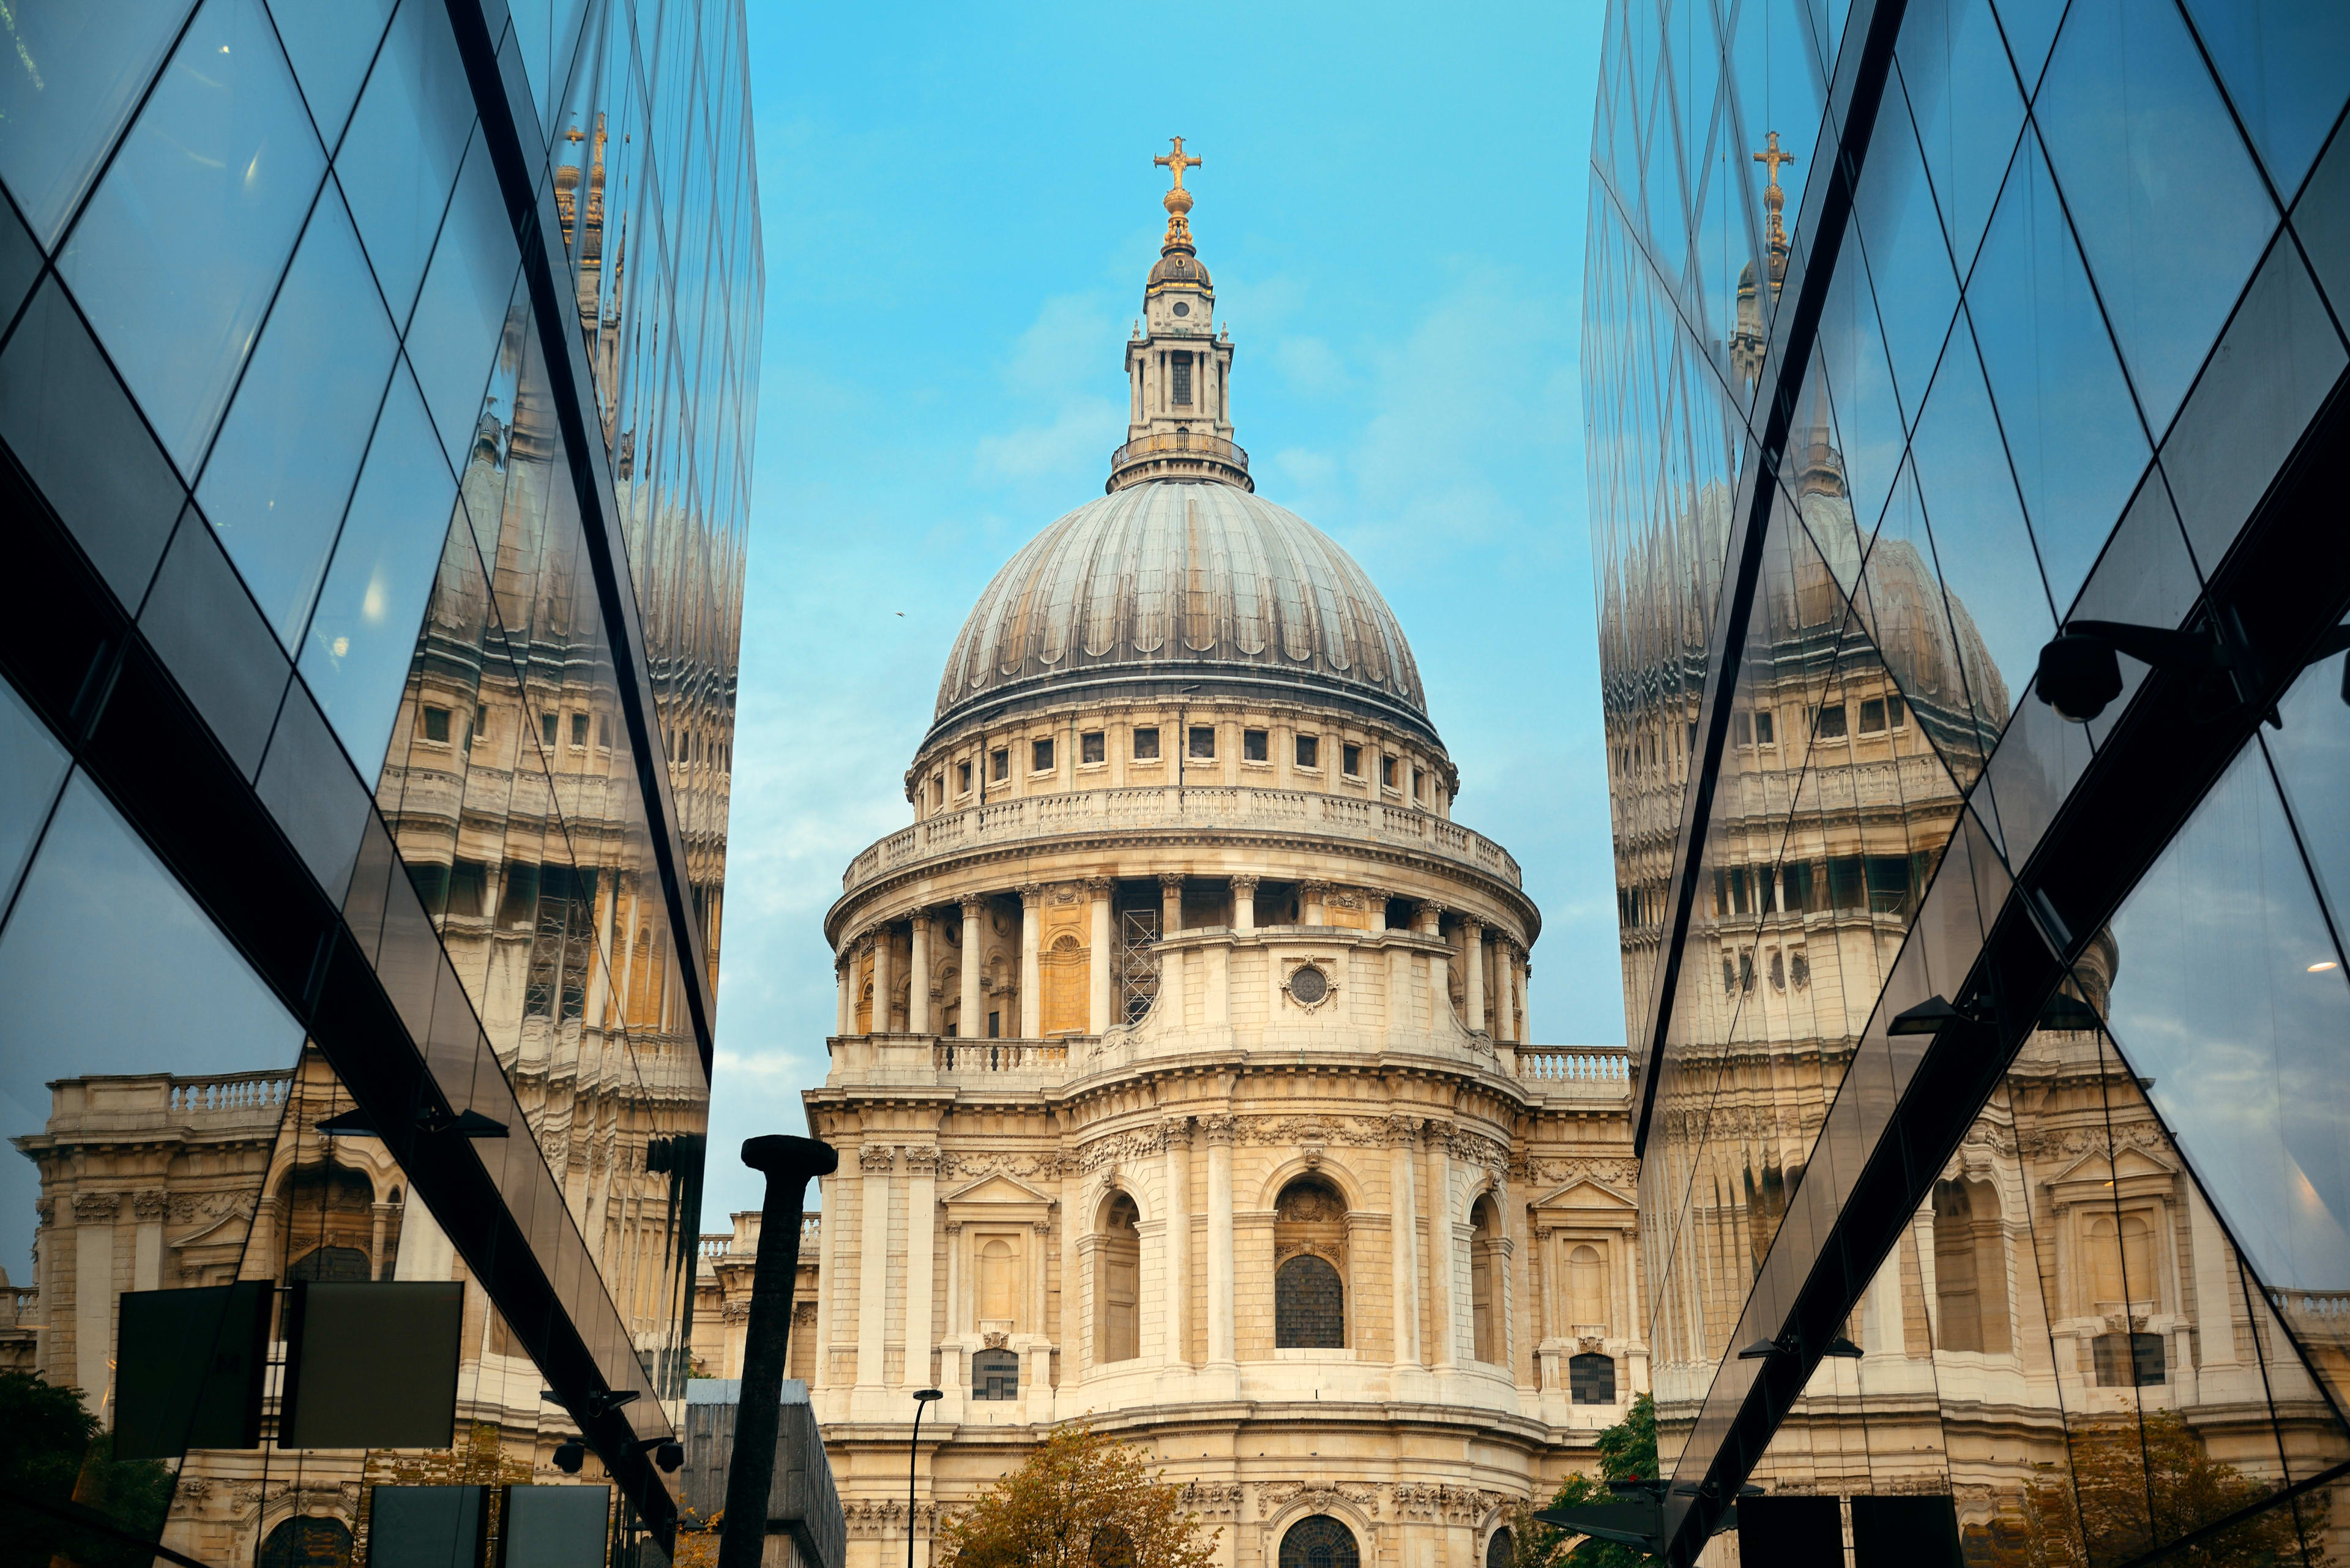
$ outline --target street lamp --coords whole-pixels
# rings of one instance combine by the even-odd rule
[[[910,1447],[908,1568],[914,1568],[916,1531],[916,1499],[919,1432],[922,1416],[928,1405],[944,1398],[943,1391],[937,1388],[922,1388],[913,1394],[917,1407]]]

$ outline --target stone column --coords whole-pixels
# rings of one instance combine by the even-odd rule
[[[964,1297],[965,1267],[962,1261],[962,1224],[949,1220],[941,1227],[946,1264],[945,1311],[940,1386],[957,1406],[968,1394],[970,1377],[963,1361],[967,1351],[962,1338],[970,1333],[970,1319]]]
[[[1163,874],[1159,877],[1162,892],[1162,948],[1159,999],[1156,1006],[1168,1028],[1180,1029],[1184,1023],[1183,961],[1181,953],[1165,949],[1163,944],[1181,931],[1181,895],[1185,878],[1181,873]]]
[[[1368,929],[1376,934],[1387,931],[1387,897],[1383,891],[1367,888],[1360,890],[1367,902]]]
[[[1033,1222],[1034,1264],[1031,1274],[1033,1338],[1023,1359],[1021,1397],[1029,1420],[1050,1420],[1054,1394],[1049,1376],[1052,1344],[1059,1337],[1049,1319],[1048,1262],[1051,1247],[1051,1222],[1041,1220]],[[1075,1366],[1074,1345],[1070,1345],[1073,1374]]]
[[[1084,884],[1090,899],[1090,950],[1088,957],[1089,1002],[1088,1032],[1095,1036],[1102,1035],[1118,1021],[1113,981],[1114,957],[1113,882],[1107,878],[1092,878]]]
[[[1493,1301],[1491,1309],[1495,1317],[1495,1349],[1499,1364],[1509,1370],[1512,1383],[1519,1382],[1518,1366],[1514,1355],[1516,1304],[1513,1288],[1513,1259],[1516,1243],[1508,1219],[1509,1207],[1505,1194],[1499,1187],[1494,1190],[1500,1233],[1488,1241]]]
[[[1238,876],[1231,878],[1233,904],[1233,929],[1244,933],[1253,932],[1256,928],[1254,897],[1261,879],[1253,876]]]
[[[885,1314],[889,1293],[886,1285],[889,1191],[895,1155],[889,1146],[868,1143],[861,1147],[858,1158],[863,1184],[861,1198],[857,1388],[859,1394],[883,1389]]]
[[[1495,1038],[1513,1042],[1518,1039],[1514,1002],[1514,952],[1513,944],[1506,939],[1497,939],[1494,945],[1495,963],[1498,979],[1496,1000],[1498,1012],[1494,1026]]]
[[[905,1270],[905,1318],[902,1386],[909,1391],[930,1386],[931,1352],[936,1343],[933,1309],[935,1251],[935,1185],[939,1154],[935,1145],[908,1147],[905,1157],[908,1176],[907,1255]]]
[[[918,1035],[931,1033],[931,950],[932,918],[928,911],[917,911],[911,921],[908,1032]]]
[[[1228,1369],[1235,1366],[1235,1269],[1232,1178],[1232,1146],[1237,1134],[1234,1118],[1227,1115],[1204,1118],[1209,1147],[1207,1293],[1208,1359],[1211,1368]]]
[[[847,1178],[845,1168],[818,1181],[817,1281],[816,1341],[809,1382],[812,1389],[827,1386],[832,1375],[832,1308],[835,1288],[844,1270],[840,1242],[844,1229],[840,1216]],[[413,1219],[403,1224],[403,1244]]]
[[[1385,1126],[1390,1147],[1391,1263],[1394,1355],[1395,1367],[1417,1370],[1419,1365],[1416,1176],[1414,1159],[1419,1123],[1409,1116],[1389,1116]]]
[[[1453,1222],[1451,1166],[1444,1128],[1431,1123],[1427,1130],[1429,1238],[1430,1251],[1431,1307],[1430,1334],[1434,1353],[1430,1361],[1440,1373],[1453,1371],[1458,1366],[1455,1294],[1456,1241]]]
[[[1328,886],[1325,883],[1307,881],[1300,884],[1301,917],[1304,923],[1311,927],[1318,927],[1326,924],[1326,910],[1325,899]]]
[[[836,1036],[847,1036],[852,1033],[854,1001],[853,990],[855,967],[852,944],[836,959],[837,999]]]
[[[1437,953],[1427,956],[1427,975],[1429,989],[1427,1025],[1433,1032],[1450,1012],[1449,961],[1446,954]],[[1440,940],[1440,919],[1444,906],[1433,901],[1422,901],[1416,905],[1419,935]]]
[[[1190,1189],[1191,1124],[1189,1118],[1177,1118],[1170,1126],[1165,1147],[1166,1284],[1167,1298],[1163,1318],[1167,1338],[1163,1357],[1169,1366],[1188,1366],[1191,1262]]]
[[[398,1211],[397,1206],[383,1202],[371,1203],[370,1281],[381,1281],[385,1276],[386,1264],[385,1245],[390,1220]],[[151,1289],[152,1285],[141,1283],[136,1288]],[[159,1222],[161,1217],[159,1211],[156,1217]]]
[[[1464,919],[1461,926],[1463,946],[1465,1024],[1471,1033],[1486,1032],[1485,974],[1482,921]]]
[[[892,1011],[891,999],[895,985],[892,972],[893,945],[890,929],[886,924],[876,928],[873,933],[873,999],[869,1032],[877,1035],[891,1033]]]
[[[1042,886],[1030,885],[1021,888],[1022,914],[1018,1030],[1021,1039],[1035,1039],[1041,1036],[1041,986],[1039,961]]]
[[[959,1036],[967,1039],[984,1037],[983,955],[987,928],[987,906],[983,898],[968,896],[961,903],[962,919],[961,943]]]

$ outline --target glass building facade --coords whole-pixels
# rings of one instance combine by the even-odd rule
[[[1594,139],[1583,353],[1627,1023],[1638,1056],[1641,1228],[1669,1561],[2122,1564],[2338,1563],[2350,1543],[2350,704],[2341,653],[2350,563],[2339,498],[2350,307],[2350,12],[2286,0],[1610,0]],[[2104,704],[2064,694],[2067,649],[2119,676]]]
[[[526,1552],[523,1531],[577,1529],[584,1488],[615,1552],[669,1543],[678,1513],[662,1449],[681,1419],[712,1040],[763,273],[742,7],[732,0],[39,0],[0,13],[0,479],[13,605],[0,622],[0,1422],[41,1436],[0,1474],[0,1535],[42,1560],[147,1562],[141,1541],[202,1563],[348,1563],[424,1484],[530,1489],[495,1492],[477,1550]],[[154,1361],[125,1303],[245,1281],[270,1299],[258,1446],[129,1432],[131,1367]],[[457,1301],[454,1406],[434,1431],[377,1434],[361,1376],[327,1421],[315,1349],[293,1418],[296,1285],[315,1337],[335,1287]],[[398,1334],[346,1359],[400,1374]]]

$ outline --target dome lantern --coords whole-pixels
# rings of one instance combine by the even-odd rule
[[[1170,218],[1159,259],[1148,274],[1139,331],[1126,346],[1126,369],[1130,383],[1128,440],[1113,453],[1107,490],[1111,493],[1153,479],[1189,479],[1253,489],[1246,452],[1234,442],[1229,406],[1229,387],[1233,348],[1227,334],[1219,337],[1214,322],[1214,294],[1210,274],[1198,258],[1188,218],[1194,200],[1182,182],[1185,171],[1201,166],[1202,159],[1184,153],[1182,138],[1175,137],[1170,152],[1153,161],[1170,171],[1174,182],[1162,199]]]

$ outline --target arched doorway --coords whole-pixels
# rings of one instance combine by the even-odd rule
[[[1278,1568],[1360,1568],[1359,1548],[1350,1530],[1337,1519],[1326,1515],[1314,1515],[1299,1521],[1284,1534],[1278,1555]]]
[[[1514,1550],[1513,1532],[1507,1527],[1496,1530],[1489,1540],[1485,1559],[1485,1568],[1510,1568]]]
[[[258,1568],[349,1568],[354,1540],[348,1528],[338,1520],[314,1516],[299,1516],[282,1521],[265,1539],[258,1555]]]
[[[1274,1345],[1280,1348],[1342,1348],[1347,1345],[1345,1306],[1346,1200],[1328,1181],[1308,1175],[1289,1182],[1279,1193],[1274,1205],[1275,1305]]]

